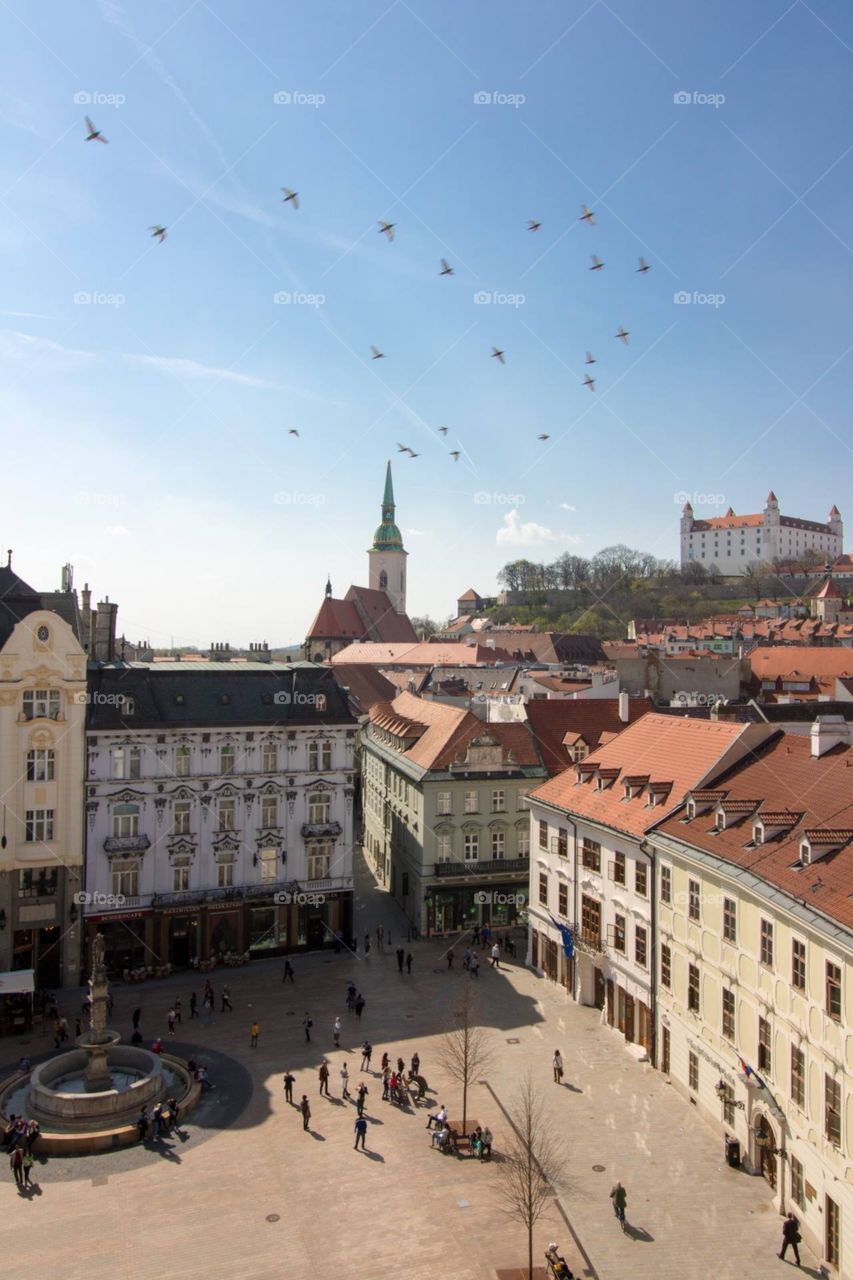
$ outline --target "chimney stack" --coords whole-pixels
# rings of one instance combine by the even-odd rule
[[[849,724],[842,715],[830,715],[816,718],[810,729],[811,751],[812,758],[820,758],[838,745],[846,745],[850,742]]]
[[[98,603],[97,608],[93,616],[94,628],[94,658],[99,661],[110,662],[115,661],[115,648],[117,615],[118,605],[109,601],[107,596],[104,601]]]
[[[620,721],[624,724],[628,724],[630,713],[630,701],[628,691],[621,691],[618,696],[618,713]]]

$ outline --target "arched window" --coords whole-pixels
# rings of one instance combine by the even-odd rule
[[[388,578],[386,570],[381,570],[379,577],[379,587],[382,591],[387,590],[388,582]]]

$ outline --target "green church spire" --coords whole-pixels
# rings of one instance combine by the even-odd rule
[[[404,550],[402,536],[395,522],[395,507],[390,459],[387,464],[385,485],[382,503],[382,521],[375,534],[373,542],[373,550],[389,550],[400,551]]]

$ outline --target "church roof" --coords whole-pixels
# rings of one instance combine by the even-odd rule
[[[816,599],[825,599],[829,598],[838,599],[843,598],[842,593],[838,587],[831,578],[828,578],[818,593],[817,591]]]
[[[350,586],[345,600],[352,603],[363,621],[362,634],[367,638],[383,642],[417,642],[417,635],[407,615],[397,613],[387,593],[381,590],[356,586]]]
[[[355,606],[351,602],[326,596],[308,632],[308,636],[313,639],[361,638],[364,628]]]

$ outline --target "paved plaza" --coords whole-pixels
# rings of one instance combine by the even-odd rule
[[[216,1014],[212,1026],[187,1021],[190,991],[204,985],[187,976],[115,989],[112,1024],[129,1039],[132,1010],[140,1004],[145,1043],[166,1031],[166,1011],[180,994],[185,1017],[174,1038],[180,1052],[196,1049],[216,1084],[177,1140],[87,1158],[47,1161],[36,1169],[41,1194],[19,1197],[8,1169],[3,1189],[2,1240],[5,1278],[46,1277],[59,1269],[64,1280],[207,1280],[297,1280],[312,1276],[353,1280],[494,1280],[496,1271],[526,1263],[526,1231],[508,1215],[498,1191],[514,1093],[527,1068],[536,1073],[554,1130],[562,1139],[568,1164],[567,1186],[536,1229],[536,1263],[550,1239],[558,1240],[576,1274],[611,1280],[681,1277],[780,1277],[787,1265],[777,1260],[781,1225],[764,1182],[724,1165],[722,1142],[658,1073],[636,1062],[595,1010],[573,1005],[557,987],[525,970],[522,959],[491,971],[484,957],[476,987],[495,1055],[487,1083],[473,1087],[468,1114],[494,1131],[496,1158],[490,1163],[442,1155],[431,1148],[424,1117],[444,1101],[459,1116],[459,1092],[437,1066],[439,1047],[463,983],[476,984],[460,970],[461,948],[449,973],[441,941],[407,943],[394,903],[373,887],[362,866],[358,880],[360,937],[380,923],[393,934],[392,952],[296,957],[294,984],[283,985],[280,959],[211,973],[217,995],[227,981],[235,1011]],[[430,1107],[408,1112],[382,1102],[378,1066],[384,1050],[408,1060],[416,1049],[430,1090]],[[354,1094],[364,1037],[374,1045],[367,1111],[367,1151],[353,1151],[355,1105],[340,1099],[340,1066],[347,1060]],[[26,1044],[10,1038],[0,1044],[3,1065],[52,1051],[52,1040],[37,1028]],[[296,1075],[295,1100],[307,1093],[312,1111],[310,1132],[284,1098],[281,1075],[288,1068]],[[629,1234],[620,1233],[607,1197],[617,1177],[627,1185]],[[345,1010],[345,989],[351,979],[367,1000],[361,1021]],[[400,941],[413,955],[412,975],[399,974],[393,952]],[[319,1097],[317,1070],[323,1056],[329,1060],[331,1099]],[[567,1067],[562,1088],[553,1083],[550,1061],[559,1046]],[[342,1049],[332,1048],[334,1015],[343,1018]],[[307,1010],[313,1019],[312,1042],[306,1045],[301,1023]],[[64,1013],[76,1017],[77,995],[64,992]],[[250,1049],[250,1025],[260,1022],[259,1047]],[[804,1271],[818,1275],[814,1260],[803,1252]]]

